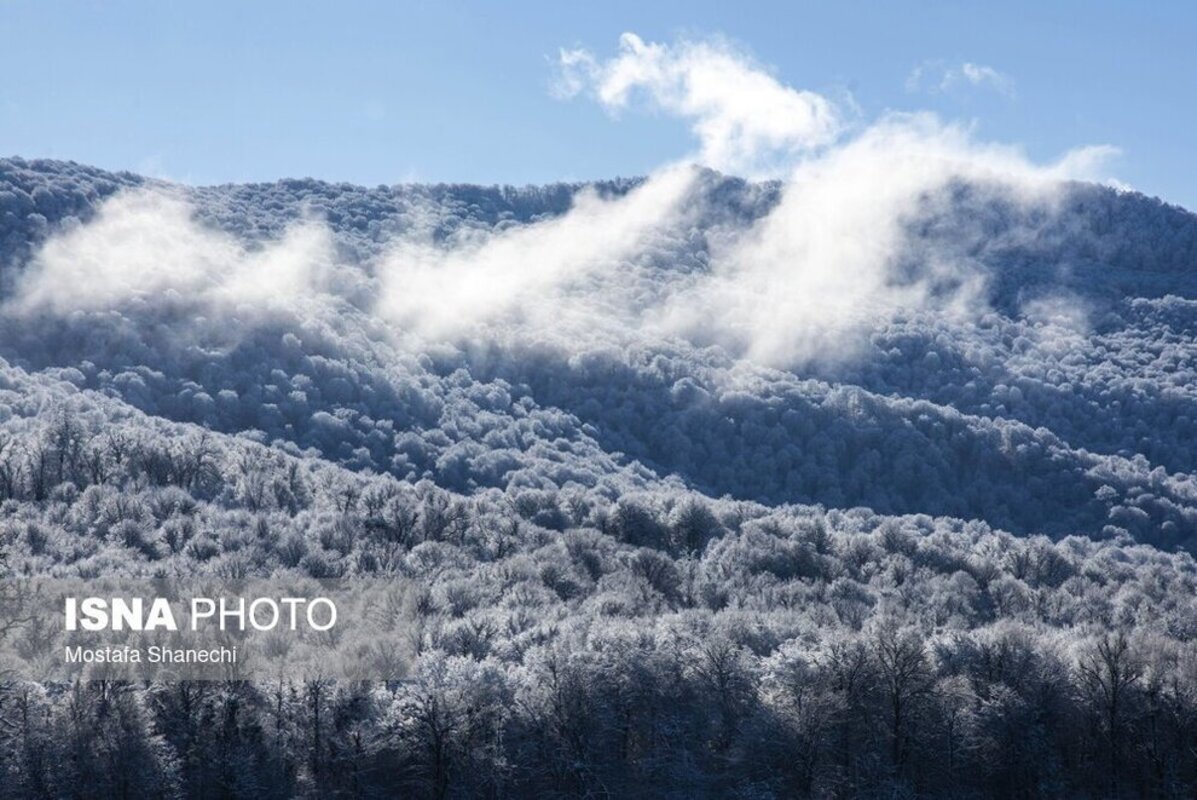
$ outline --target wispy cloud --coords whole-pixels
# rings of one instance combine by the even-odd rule
[[[326,226],[310,219],[293,226],[280,239],[258,249],[249,249],[234,237],[197,223],[192,207],[176,190],[163,187],[125,191],[108,200],[92,222],[67,230],[45,243],[19,282],[16,296],[9,302],[7,311],[66,313],[81,311],[125,309],[166,295],[212,309],[277,308],[320,295],[334,258],[332,236]]]
[[[598,330],[613,311],[597,312],[594,306],[603,304],[611,282],[620,282],[628,263],[651,244],[654,234],[682,220],[684,201],[692,194],[696,172],[691,166],[662,169],[624,196],[607,200],[590,190],[579,193],[568,214],[474,239],[462,239],[444,247],[421,241],[403,240],[395,241],[377,269],[382,278],[382,291],[374,311],[400,328],[432,338],[451,338],[489,326],[501,328],[520,324],[543,330]]]
[[[716,202],[709,176],[673,160],[626,193],[580,192],[568,212],[524,225],[465,231],[441,241],[422,237],[420,225],[397,237],[372,264],[344,263],[325,224],[305,218],[275,240],[253,247],[199,224],[182,197],[133,191],[109,200],[95,220],[52,238],[35,256],[8,311],[70,315],[78,311],[139,314],[166,296],[191,319],[208,318],[224,332],[235,324],[287,317],[340,325],[347,304],[369,314],[401,346],[423,347],[441,343],[528,343],[573,352],[664,341],[717,347],[750,361],[784,367],[852,357],[876,326],[911,311],[970,314],[985,308],[984,275],[967,246],[910,236],[921,215],[949,211],[959,184],[1050,211],[1064,180],[1098,178],[1113,150],[1104,146],[1072,150],[1053,163],[1035,163],[1018,147],[979,141],[972,126],[952,124],[931,113],[890,113],[865,124],[842,125],[852,112],[816,93],[791,87],[721,40],[656,44],[625,33],[616,56],[603,60],[582,49],[560,53],[559,94],[587,94],[614,113],[637,107],[683,119],[694,131],[700,147],[690,159],[736,172],[769,164],[782,179],[777,200],[752,222],[705,213]],[[959,68],[959,81],[992,81],[984,70]],[[701,258],[678,264],[675,255],[702,246]]]
[[[697,160],[716,169],[744,173],[758,173],[777,156],[809,151],[834,141],[841,129],[840,117],[831,101],[819,94],[786,86],[746,55],[722,40],[684,41],[672,44],[650,43],[631,33],[623,34],[617,56],[603,61],[585,49],[561,50],[559,57],[559,75],[553,91],[558,97],[572,97],[589,89],[604,107],[615,113],[640,100],[652,109],[690,120],[700,147]]]
[[[904,83],[908,92],[942,93],[950,93],[969,88],[985,88],[1012,99],[1016,96],[1015,83],[1011,77],[991,66],[969,62],[958,64],[948,64],[940,60],[925,61],[913,69]]]

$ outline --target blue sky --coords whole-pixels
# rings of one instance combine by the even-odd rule
[[[1036,160],[1049,160],[1078,145],[1111,144],[1123,151],[1108,171],[1141,191],[1197,209],[1197,153],[1191,145],[1197,120],[1197,5],[1176,3],[864,3],[630,2],[577,3],[351,2],[118,2],[100,3],[0,0],[0,75],[0,154],[60,158],[202,183],[308,176],[367,184],[419,181],[526,183],[640,174],[695,147],[687,123],[662,114],[624,112],[616,116],[583,96],[561,101],[550,94],[559,49],[583,46],[603,59],[615,53],[620,33],[630,30],[649,42],[724,36],[787,84],[854,106],[862,123],[891,110],[932,110],[946,119],[972,122],[980,139],[1020,145]]]

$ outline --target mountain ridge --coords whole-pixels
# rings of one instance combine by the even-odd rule
[[[1076,297],[1075,277],[1096,270],[1134,276],[1132,265],[1172,281],[1163,297],[1118,298],[1117,284],[1081,298],[1093,325],[1076,329],[1018,300],[1036,281],[991,290],[992,311],[960,323],[932,308],[898,316],[873,330],[860,355],[845,362],[776,371],[747,367],[756,388],[746,394],[736,387],[739,360],[720,348],[647,341],[572,353],[513,341],[480,348],[446,345],[432,361],[372,337],[369,311],[346,306],[332,325],[294,315],[258,325],[211,328],[162,338],[163,325],[188,310],[133,309],[117,319],[105,313],[39,316],[37,343],[27,337],[28,318],[7,318],[2,356],[33,369],[82,368],[83,386],[123,398],[145,411],[231,433],[250,430],[352,467],[434,480],[457,491],[507,487],[536,460],[534,438],[517,435],[498,462],[490,441],[506,441],[519,425],[513,410],[523,402],[586,454],[577,464],[630,458],[710,494],[771,503],[801,502],[980,519],[1016,532],[1110,536],[1122,532],[1167,546],[1189,545],[1197,534],[1192,473],[1197,470],[1191,338],[1171,331],[1193,325],[1196,270],[1186,269],[1189,247],[1197,251],[1197,217],[1138,195],[1085,185],[1069,186],[1057,220],[1010,210],[1001,199],[955,184],[916,240],[915,256],[940,239],[991,269],[1022,275],[1038,270],[1038,285]],[[250,239],[283,235],[306,202],[341,241],[337,255],[353,262],[370,256],[365,242],[401,235],[409,217],[433,204],[433,240],[441,241],[467,228],[501,231],[565,213],[580,184],[515,190],[454,186],[375,189],[291,179],[271,184],[185,188],[201,224],[241,219],[234,235]],[[103,198],[144,183],[130,174],[109,174],[74,164],[0,161],[0,203],[9,265],[37,247],[38,226],[15,220],[13,195],[25,191],[50,228],[87,223]],[[701,186],[715,217],[751,225],[777,206],[776,187],[704,173]],[[1135,252],[1155,253],[1154,229],[1137,230],[1138,246],[1119,233],[1144,215],[1170,234],[1171,260],[1144,261]],[[690,234],[666,249],[703,267],[706,243]],[[1120,250],[1071,232],[1070,214],[1085,212],[1081,233],[1104,232],[1123,240]],[[509,394],[508,406],[487,412],[469,393]],[[1054,283],[1060,262],[1086,259],[1091,266]],[[1173,432],[1145,443],[1134,433],[1146,423]],[[619,197],[638,183],[614,181],[599,192]],[[965,221],[959,237],[942,214],[954,208]],[[463,423],[481,414],[497,428]],[[1126,205],[1137,213],[1110,211],[1109,203]]]

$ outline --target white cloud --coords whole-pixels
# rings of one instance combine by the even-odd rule
[[[167,188],[152,190],[128,190],[107,201],[93,221],[48,240],[22,278],[9,310],[63,313],[78,310],[117,310],[139,301],[151,301],[167,293],[191,303],[229,309],[239,305],[266,309],[316,296],[331,267],[334,252],[328,228],[313,221],[291,227],[281,239],[251,251],[230,235],[207,228],[195,221],[189,204]]]
[[[961,65],[959,73],[965,81],[974,86],[989,86],[999,93],[1012,98],[1015,93],[1013,80],[1008,76],[989,66],[966,62]]]
[[[660,335],[680,336],[702,344],[719,344],[754,361],[780,365],[844,358],[865,338],[860,334],[898,314],[934,307],[942,313],[966,313],[981,304],[983,276],[961,253],[919,250],[914,271],[902,261],[912,256],[907,224],[927,209],[948,201],[950,185],[963,181],[1018,201],[1050,206],[1064,180],[1098,178],[1112,147],[1079,148],[1048,164],[1032,163],[1019,148],[977,141],[968,127],[944,123],[932,114],[891,114],[852,133],[844,130],[841,111],[825,97],[789,87],[722,42],[646,43],[632,34],[623,35],[618,56],[604,62],[585,50],[562,51],[558,93],[572,96],[589,89],[603,107],[619,112],[643,94],[650,108],[690,120],[702,146],[696,158],[719,168],[756,167],[769,155],[773,165],[790,164],[779,205],[749,230],[722,237],[712,249],[709,272],[699,276],[669,276],[673,283],[656,306],[640,315],[640,329]],[[910,78],[911,87],[943,92],[978,85],[1012,96],[1013,81],[992,67],[969,62],[950,68],[938,62],[921,65]]]
[[[609,110],[620,111],[641,97],[651,107],[692,121],[692,131],[701,144],[696,160],[717,169],[749,174],[769,165],[775,157],[804,153],[834,141],[842,126],[835,106],[822,95],[785,86],[743,54],[721,41],[681,42],[674,44],[647,43],[631,32],[621,36],[619,54],[604,62],[583,49],[563,50],[559,58],[560,74],[554,90],[558,96],[574,96],[589,87],[599,102]]]
[[[607,200],[588,190],[577,195],[569,212],[556,218],[442,246],[405,239],[394,243],[376,271],[382,280],[382,294],[375,311],[405,332],[413,332],[424,338],[456,338],[513,326],[543,330],[590,329],[615,321],[617,306],[597,312],[627,267],[628,262],[650,244],[653,233],[678,221],[697,174],[692,167],[665,168],[624,196]]]
[[[255,249],[195,223],[187,205],[174,196],[132,192],[108,201],[95,221],[48,241],[36,257],[18,296],[21,307],[65,314],[81,309],[124,309],[168,292],[217,309],[276,306],[332,315],[340,298],[374,313],[370,336],[385,328],[418,349],[434,342],[536,342],[571,352],[668,340],[721,346],[737,357],[782,368],[849,357],[876,326],[907,312],[973,313],[983,306],[983,277],[965,248],[912,240],[909,224],[928,210],[951,217],[952,187],[962,183],[1050,211],[1065,179],[1098,179],[1112,147],[1074,149],[1053,163],[1034,163],[1017,147],[979,141],[970,127],[944,122],[931,113],[892,114],[848,132],[840,127],[837,106],[819,95],[789,87],[719,41],[648,44],[628,33],[617,57],[603,63],[581,49],[562,53],[558,92],[573,95],[588,90],[605,107],[619,111],[644,94],[650,107],[690,121],[701,143],[700,160],[726,168],[768,160],[785,167],[780,199],[764,217],[747,226],[726,215],[698,223],[706,181],[691,166],[664,165],[628,194],[607,199],[585,190],[561,217],[440,242],[410,234],[392,243],[376,264],[346,267],[343,285],[327,229],[312,221],[295,226],[280,240]],[[675,270],[671,259],[700,245],[707,251]]]
[[[965,88],[987,88],[1003,96],[1013,99],[1016,95],[1015,83],[1011,77],[990,66],[969,62],[953,65],[946,64],[942,61],[928,61],[915,67],[907,78],[905,85],[908,92],[940,93],[947,94],[960,91]]]
[[[660,316],[662,328],[705,343],[718,343],[754,361],[783,366],[849,358],[874,326],[901,314],[930,309],[947,314],[974,313],[982,304],[983,274],[960,251],[912,250],[907,225],[928,209],[949,201],[948,186],[959,180],[1018,202],[1039,204],[1049,210],[1063,180],[1095,178],[1107,148],[1089,148],[1071,152],[1053,164],[1035,165],[1018,148],[977,142],[967,128],[943,123],[932,114],[890,115],[820,157],[802,162],[787,180],[779,205],[753,228],[715,253],[709,278],[672,297]],[[914,256],[913,270],[902,260]]]

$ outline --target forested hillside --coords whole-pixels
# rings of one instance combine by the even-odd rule
[[[0,696],[0,797],[1192,797],[1197,780],[1197,216],[1137,194],[1078,182],[1031,194],[996,182],[952,181],[898,216],[881,259],[867,247],[827,273],[807,274],[785,253],[821,254],[817,228],[795,246],[786,187],[693,170],[651,179],[540,187],[410,186],[367,188],[308,180],[192,188],[60,162],[0,160],[0,549],[8,575],[393,575],[413,582],[405,683],[3,685]]]

